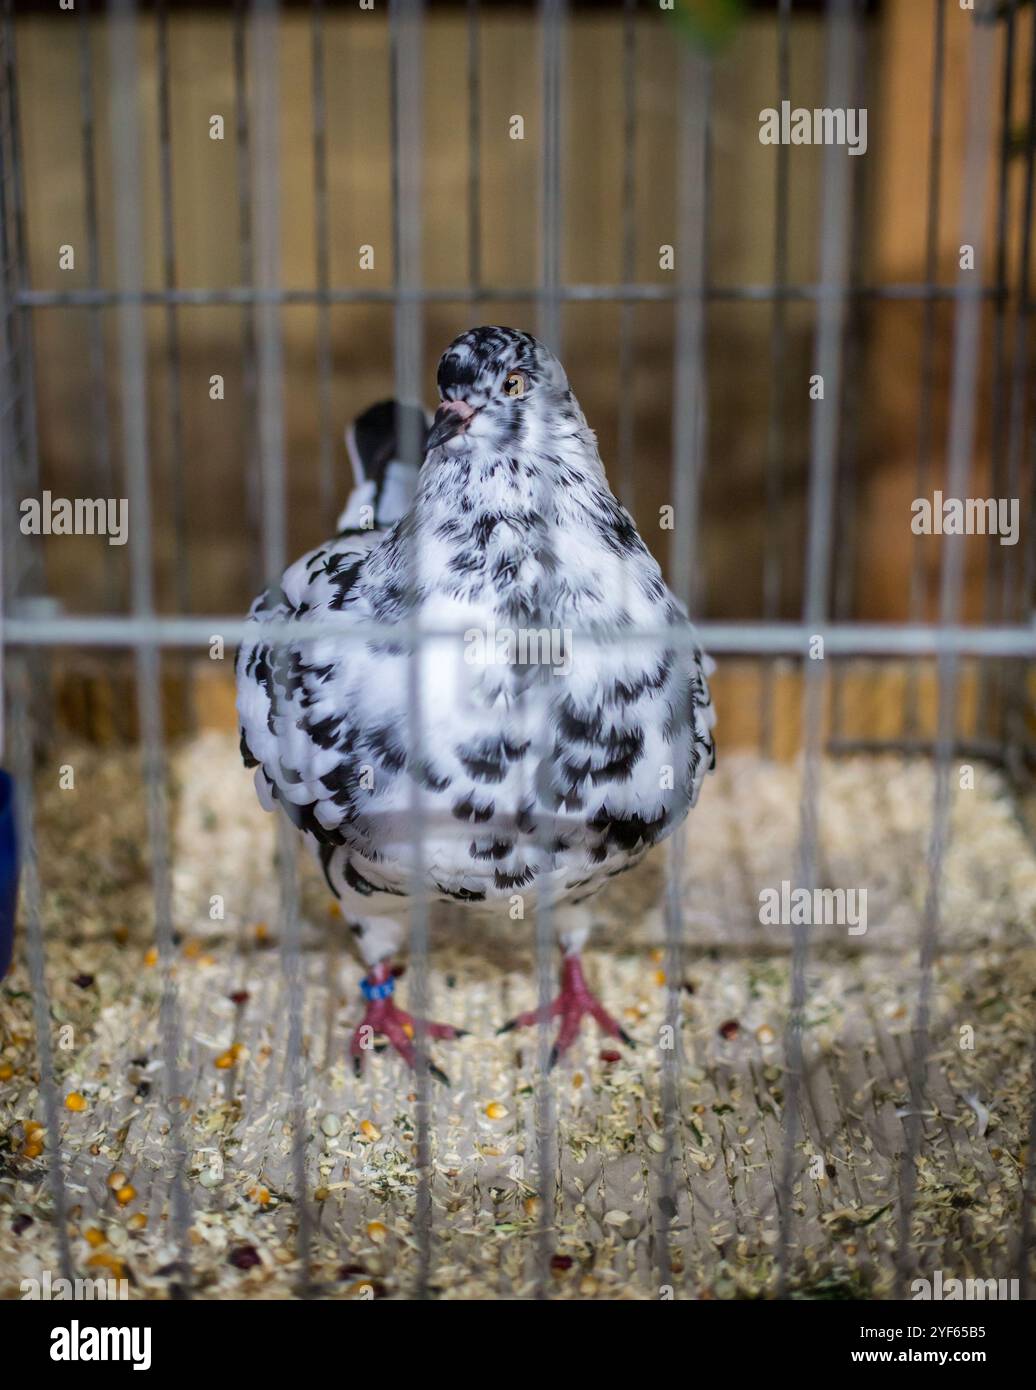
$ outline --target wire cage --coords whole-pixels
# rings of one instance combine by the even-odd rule
[[[1036,43],[1029,4],[924,5],[925,121],[906,180],[924,188],[913,279],[876,272],[875,236],[898,186],[881,181],[896,116],[861,159],[831,141],[812,153],[761,142],[755,108],[783,108],[806,86],[825,110],[890,110],[879,59],[903,6],[838,1],[744,6],[728,40],[709,5],[521,6],[531,188],[512,206],[533,249],[485,237],[507,177],[492,164],[487,53],[502,7],[393,1],[372,11],[240,1],[219,14],[216,91],[178,103],[177,26],[188,7],[80,4],[59,19],[7,1],[0,30],[4,757],[18,785],[23,897],[15,967],[0,996],[0,1200],[13,1219],[0,1251],[0,1289],[40,1271],[130,1279],[134,1295],[480,1297],[891,1296],[938,1269],[1031,1287],[1035,852],[1032,842],[1035,445],[1029,335],[1036,113]],[[630,1061],[583,1041],[572,1069],[550,1071],[548,1031],[526,1046],[462,1044],[452,1092],[377,1058],[360,1081],[345,1070],[341,930],[298,862],[290,827],[259,822],[212,657],[240,641],[249,596],[325,533],[340,503],[336,435],[364,392],[422,402],[440,345],[506,306],[583,374],[602,407],[608,469],[715,657],[720,767],[685,832],[601,899],[596,970],[606,994],[633,991],[629,1023],[650,1041]],[[554,946],[549,909],[502,944],[466,926],[416,908],[410,919],[410,1001],[466,990],[471,1028],[483,1034],[502,1006],[548,998]],[[212,280],[192,284],[182,271],[207,210],[176,202],[188,110],[221,113],[224,196],[238,216]],[[347,144],[385,175],[375,194],[392,274],[376,288],[340,269],[332,155]],[[53,481],[73,496],[129,499],[128,547],[61,562],[20,520]],[[1018,503],[1018,536],[911,533],[909,501],[933,496]],[[234,496],[190,492],[210,472],[196,384],[232,381]],[[762,892],[869,892],[869,923],[766,922]],[[332,49],[356,52],[383,104],[381,137],[338,123]],[[59,77],[74,101],[73,193],[55,177],[32,83]],[[596,62],[611,93],[606,198],[572,150]],[[763,279],[718,275],[763,190]],[[448,182],[433,223],[464,246],[448,277],[429,284],[430,170]],[[288,283],[284,268],[304,157],[310,283]],[[904,428],[892,495],[872,487],[889,392]],[[615,251],[610,275],[575,279],[572,221]],[[732,123],[755,152],[752,192],[730,156]],[[232,560],[209,570],[196,538],[225,533]],[[664,217],[648,210],[668,129]],[[894,527],[906,544],[890,582],[880,545]],[[725,408],[715,361],[746,374]],[[311,461],[301,481],[294,460],[299,408]],[[642,394],[662,345],[666,396]],[[48,268],[74,242],[75,287]],[[445,106],[440,25],[449,28],[451,106]],[[645,520],[661,501],[678,524],[649,534]],[[746,444],[737,433],[753,392],[757,429]],[[755,576],[747,597],[727,598],[742,567]],[[509,256],[529,267],[524,281],[500,273]],[[750,348],[729,325],[751,312]],[[196,326],[220,322],[217,352]],[[361,384],[342,396],[343,359]]]

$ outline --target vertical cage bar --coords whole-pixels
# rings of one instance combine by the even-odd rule
[[[100,250],[98,227],[94,77],[91,10],[88,0],[84,0],[79,7],[79,61],[82,159],[88,281],[92,289],[101,289]],[[88,310],[90,397],[93,483],[84,490],[87,496],[96,488],[100,496],[109,497],[116,493],[112,459],[103,310],[96,307]],[[116,556],[111,546],[104,548],[105,589],[105,607],[114,612],[119,595]]]
[[[254,257],[252,222],[251,137],[248,104],[248,66],[247,17],[249,0],[235,0],[233,54],[235,107],[235,146],[241,283],[250,292],[254,287]],[[242,309],[242,459],[245,473],[246,505],[250,535],[258,537],[262,527],[260,470],[258,465],[257,412],[257,360],[255,314],[249,303]],[[259,590],[268,578],[260,546],[255,546],[251,573],[247,576],[250,588]]]
[[[325,0],[313,0],[311,35],[312,98],[316,287],[318,295],[317,314],[318,427],[319,461],[318,483],[321,522],[330,521],[336,515],[332,415],[332,351],[329,296],[330,266],[328,207],[327,138],[324,48]]]
[[[166,345],[166,431],[175,556],[174,571],[174,589],[177,611],[184,613],[191,611],[190,583],[187,541],[187,509],[184,460],[181,352],[177,306],[168,299],[164,309]],[[161,208],[163,282],[166,292],[176,291],[177,280],[173,186],[169,29],[167,0],[158,0],[156,8],[159,132],[159,173]]]
[[[622,35],[623,141],[622,172],[622,234],[620,279],[623,284],[633,284],[636,274],[636,146],[637,108],[636,104],[637,22],[636,0],[624,0]],[[635,355],[634,351],[635,303],[625,298],[619,308],[618,407],[617,450],[618,491],[622,503],[632,511],[635,505],[634,439],[635,421]]]
[[[808,537],[802,620],[815,633],[828,618],[843,364],[843,329],[845,316],[851,210],[851,178],[847,151],[834,142],[824,148],[820,237],[820,297],[818,301],[813,373],[823,379],[823,399],[812,401],[808,511]],[[793,1188],[798,1168],[796,1145],[799,1135],[803,1064],[802,1032],[807,993],[808,927],[793,924],[791,988],[785,1043],[787,1082],[784,1110],[784,1137],[779,1196],[779,1296],[787,1296],[790,1279]],[[802,707],[803,763],[797,877],[799,885],[812,889],[817,875],[819,778],[825,681],[822,662],[804,657]],[[851,97],[857,38],[853,0],[829,0],[827,8],[827,108],[846,108]]]
[[[42,913],[42,895],[35,835],[33,782],[34,778],[30,674],[23,658],[7,673],[12,715],[17,827],[20,851],[22,919],[25,927],[26,951],[31,987],[41,1094],[46,1135],[46,1174],[51,1196],[59,1265],[63,1277],[71,1280],[74,1274],[68,1228],[68,1198],[61,1141],[60,1100],[55,1068],[51,1010],[46,973],[46,951]]]
[[[8,349],[10,396],[1,406],[16,413],[18,428],[16,447],[9,462],[10,480],[16,495],[23,497],[39,493],[40,479],[32,310],[14,306],[14,294],[30,288],[18,99],[14,9],[12,0],[4,0],[0,97],[3,123],[2,160],[3,234],[1,275],[7,300],[5,308],[5,345]],[[40,548],[23,544],[20,529],[7,547],[8,604],[25,594],[40,594],[46,590]],[[44,725],[50,698],[42,659],[33,661],[34,709],[38,728]]]
[[[467,78],[468,100],[468,151],[469,167],[468,190],[468,277],[470,289],[476,293],[480,287],[482,274],[481,231],[481,93],[479,0],[467,0]]]
[[[123,297],[117,312],[123,450],[131,511],[130,560],[133,616],[146,622],[155,617],[152,542],[152,506],[147,411],[147,338],[139,293],[143,283],[143,237],[140,198],[138,19],[134,0],[113,0],[109,13],[110,114],[115,213],[116,282]],[[160,647],[149,640],[136,645],[137,693],[157,944],[162,975],[160,1018],[165,1103],[169,1119],[171,1236],[179,1255],[185,1284],[189,1277],[190,1200],[185,1181],[186,1156],[181,1105],[180,1018],[174,975],[175,954],[168,855],[169,826],[166,797],[161,696]]]
[[[704,367],[709,194],[708,152],[712,65],[683,37],[677,61],[679,103],[676,178],[676,254],[679,280],[675,312],[671,485],[677,526],[670,556],[670,587],[693,613],[700,588],[697,545],[699,496],[705,461],[707,392]],[[661,1095],[663,1123],[659,1189],[656,1195],[655,1260],[660,1287],[672,1284],[671,1229],[677,1210],[677,1177],[680,1137],[680,1082],[682,1062],[681,991],[684,940],[683,889],[685,874],[685,827],[681,826],[668,840],[665,922],[666,1019],[673,1045],[661,1052]]]
[[[928,178],[926,224],[925,281],[930,288],[937,284],[941,197],[942,126],[945,55],[945,0],[935,0],[934,57],[929,123]],[[918,424],[915,496],[922,497],[929,493],[932,476],[932,453],[935,376],[936,326],[939,304],[931,296],[924,302],[920,369],[921,383]],[[926,548],[923,543],[915,543],[910,576],[909,615],[912,622],[920,622],[927,612],[929,600],[925,564]],[[909,668],[905,697],[904,733],[909,738],[918,737],[918,689],[920,666],[916,659]]]
[[[990,23],[972,20],[967,102],[967,129],[961,204],[961,241],[975,247],[974,269],[959,272],[958,280],[947,451],[947,491],[949,496],[966,497],[975,435],[982,325],[982,272],[984,263],[986,174],[991,117],[988,92],[995,33]],[[928,883],[919,943],[919,984],[909,1068],[910,1106],[905,1122],[905,1149],[901,1160],[897,1263],[897,1296],[901,1298],[912,1263],[911,1224],[915,1201],[924,1096],[929,1058],[932,981],[940,924],[942,878],[950,834],[950,764],[955,744],[959,655],[946,651],[937,657],[938,693],[938,724],[932,822],[928,854]],[[963,536],[942,536],[940,588],[940,623],[947,628],[958,622],[964,575]]]
[[[711,63],[681,38],[678,75],[680,102],[677,156],[677,286],[675,334],[673,444],[673,503],[677,524],[670,562],[670,587],[693,614],[700,611],[703,586],[698,553],[700,494],[704,463],[706,432],[706,386],[704,360],[706,331],[709,173],[708,168],[709,110],[711,99]]]
[[[554,1053],[549,1016],[555,955],[555,911],[549,876],[555,827],[553,814],[546,808],[537,819],[536,838],[541,870],[536,880],[535,952],[538,1012],[537,1067],[533,1110],[534,1116],[539,1223],[534,1251],[533,1296],[541,1300],[549,1298],[557,1185],[557,1127],[556,1102],[551,1074]],[[562,137],[562,82],[567,4],[562,0],[542,0],[539,8],[542,94],[540,244],[540,278],[537,335],[555,354],[560,355],[562,332],[560,277],[563,209],[561,187]],[[531,742],[543,767],[555,757],[549,733],[549,686],[543,681],[530,691]],[[552,481],[544,474],[537,486],[537,510],[544,518],[553,515]],[[549,621],[545,614],[538,614],[536,623]]]
[[[763,561],[763,617],[775,623],[781,615],[784,538],[783,511],[784,493],[786,356],[787,350],[787,301],[783,293],[788,277],[789,147],[780,142],[775,149],[775,199],[774,298],[772,306],[769,361],[770,391],[767,427],[765,492],[768,521]],[[777,93],[780,110],[790,95],[790,42],[792,0],[779,0],[777,27]],[[760,747],[764,756],[772,758],[774,747],[774,706],[777,662],[771,660],[764,665],[761,684]]]
[[[423,6],[420,0],[389,0],[392,109],[395,371],[396,407],[422,404],[424,334],[423,307],[417,296],[422,286],[423,224],[422,188],[423,142]],[[418,772],[423,760],[423,676],[429,656],[421,631],[417,600],[421,561],[418,524],[411,529],[408,561],[411,614],[407,696],[409,761],[415,772],[410,776],[411,856],[409,915],[410,939],[410,1002],[415,1025],[417,1185],[415,1215],[417,1258],[414,1292],[418,1298],[428,1297],[432,1255],[432,1153],[430,1075],[427,1045],[429,908],[424,889],[426,820],[423,794]],[[400,459],[420,468],[424,446],[415,413],[396,408],[396,433]]]
[[[256,282],[260,294],[256,315],[259,462],[262,479],[262,553],[269,582],[277,583],[286,563],[286,497],[283,354],[281,309],[274,297],[280,286],[280,7],[276,0],[254,0],[251,17],[252,147],[253,230]],[[299,1290],[304,1296],[309,1290],[311,1226],[306,1178],[306,1100],[308,1069],[303,1050],[305,987],[302,964],[296,864],[297,838],[282,804],[277,807],[277,862],[281,927],[281,968],[288,1010],[288,1026],[285,1080],[292,1130],[291,1157],[297,1216],[296,1242],[300,1269]],[[287,664],[289,649],[282,641],[276,659]]]
[[[541,102],[542,137],[541,156],[541,194],[540,299],[538,321],[538,337],[560,357],[562,343],[562,306],[560,294],[562,241],[562,189],[561,184],[563,47],[566,0],[541,0],[540,9],[542,93]]]
[[[850,174],[850,196],[855,213],[850,220],[843,358],[840,442],[836,462],[834,526],[835,563],[830,612],[837,624],[848,620],[852,612],[855,588],[857,553],[855,520],[859,512],[859,459],[863,401],[866,381],[866,333],[869,299],[861,292],[867,236],[867,222],[863,190],[867,160],[853,159]],[[850,80],[853,85],[846,98],[855,109],[867,109],[870,101],[865,76],[869,69],[868,33],[861,25],[856,35],[857,51]],[[828,748],[839,741],[844,734],[845,684],[849,663],[844,659],[836,662],[832,674]]]

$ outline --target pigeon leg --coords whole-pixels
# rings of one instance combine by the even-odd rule
[[[350,1048],[356,1075],[361,1075],[364,1052],[370,1051],[375,1033],[384,1036],[412,1069],[416,1064],[416,1051],[413,1041],[417,1025],[414,1017],[396,1005],[393,998],[395,983],[390,961],[385,960],[371,967],[369,974],[361,981],[361,989],[367,1002],[363,1018],[353,1035]],[[427,1021],[424,1026],[428,1038],[451,1040],[466,1035],[466,1031],[447,1024]],[[449,1084],[447,1076],[430,1060],[427,1065],[430,1073],[445,1084]]]
[[[499,1034],[554,1018],[560,1018],[558,1034],[551,1052],[549,1065],[553,1067],[579,1034],[582,1019],[587,1015],[592,1016],[601,1031],[631,1046],[635,1046],[634,1041],[606,1010],[590,989],[583,974],[579,952],[571,952],[564,955],[561,972],[561,989],[558,997],[543,1009],[536,1009],[520,1014],[497,1030]]]

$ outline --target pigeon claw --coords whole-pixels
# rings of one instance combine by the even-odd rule
[[[378,988],[384,985],[388,972],[382,969],[365,983],[372,988],[373,997],[368,997],[363,1018],[353,1034],[350,1047],[354,1070],[357,1077],[362,1075],[364,1055],[370,1051],[383,1051],[385,1045],[374,1041],[376,1036],[383,1037],[412,1069],[417,1065],[417,1054],[413,1039],[420,1022],[396,1005],[391,994],[378,993]],[[427,1039],[450,1040],[467,1035],[467,1031],[443,1023],[424,1021],[423,1030]],[[428,1071],[435,1079],[448,1086],[448,1076],[437,1066],[428,1060]]]
[[[590,989],[583,975],[580,958],[576,953],[564,956],[561,974],[561,992],[548,1006],[522,1013],[497,1028],[497,1036],[517,1029],[535,1025],[555,1019],[559,1020],[558,1034],[549,1054],[546,1070],[551,1071],[567,1051],[579,1034],[583,1018],[589,1014],[603,1033],[616,1038],[632,1048],[636,1043],[606,1010]]]

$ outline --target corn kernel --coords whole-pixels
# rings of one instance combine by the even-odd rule
[[[126,1174],[119,1170],[114,1170],[109,1176],[107,1180],[107,1186],[112,1189],[116,1189],[125,1185],[128,1180]]]
[[[145,966],[152,967],[157,964],[158,958],[158,952],[156,947],[152,947],[145,953],[144,960]]]
[[[34,1159],[39,1157],[43,1151],[43,1146],[40,1142],[33,1140],[25,1143],[22,1149],[22,1154],[27,1158]]]
[[[239,1057],[242,1050],[242,1044],[236,1043],[215,1059],[214,1064],[217,1069],[225,1070],[230,1068],[235,1064]]]
[[[137,1194],[135,1189],[131,1184],[127,1183],[118,1189],[115,1193],[115,1197],[118,1203],[123,1206],[127,1205],[134,1200]]]
[[[183,954],[186,959],[196,959],[202,955],[204,948],[202,942],[196,939],[191,939],[186,942],[183,949]]]
[[[137,1212],[130,1217],[127,1224],[131,1230],[142,1230],[146,1228],[148,1224],[148,1219],[146,1214],[142,1212]]]
[[[364,1137],[373,1142],[381,1138],[381,1133],[375,1125],[369,1120],[364,1120],[360,1126],[360,1130]]]
[[[8,1081],[14,1076],[14,1067],[9,1063],[0,1063],[0,1081]]]
[[[415,1034],[413,1025],[409,1022],[405,1022],[402,1026],[404,1031],[408,1038],[413,1039]]]
[[[257,941],[261,943],[267,942],[270,938],[270,930],[267,923],[261,921],[256,924],[255,929],[255,936]]]
[[[508,1113],[507,1108],[501,1103],[497,1101],[493,1101],[485,1106],[484,1112],[487,1117],[492,1120],[497,1120],[506,1117]]]
[[[332,901],[328,907],[328,915],[335,918],[341,918],[341,907],[337,901]]]
[[[572,1077],[572,1087],[579,1090],[584,1084],[584,1075],[580,1072],[575,1072]]]
[[[388,1232],[384,1224],[378,1221],[373,1221],[368,1223],[366,1230],[369,1238],[377,1243],[381,1243],[387,1238]]]
[[[664,986],[666,982],[666,973],[662,970],[657,970],[654,975],[655,983],[659,986]]]
[[[41,1123],[33,1121],[25,1121],[23,1127],[25,1137],[27,1141],[34,1139],[42,1133],[43,1127]]]
[[[91,1227],[83,1232],[84,1237],[88,1244],[95,1249],[107,1243],[107,1239],[105,1235],[99,1228]]]
[[[270,1193],[268,1189],[262,1186],[255,1186],[250,1189],[248,1194],[252,1201],[261,1206],[265,1206],[269,1204],[270,1200]]]
[[[89,1258],[86,1265],[91,1268],[100,1268],[107,1269],[115,1278],[122,1278],[125,1274],[125,1264],[123,1260],[109,1252],[101,1252]]]
[[[88,1102],[80,1093],[72,1091],[65,1097],[65,1105],[68,1110],[75,1112],[84,1112],[88,1107]]]

